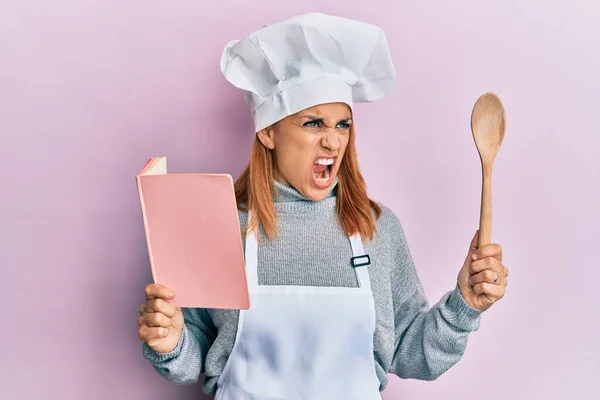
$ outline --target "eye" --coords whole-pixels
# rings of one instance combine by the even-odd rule
[[[313,127],[320,128],[322,125],[322,121],[320,120],[311,120],[303,124],[304,127]]]
[[[349,122],[343,121],[338,124],[338,128],[345,130],[349,130],[351,126],[351,124]]]

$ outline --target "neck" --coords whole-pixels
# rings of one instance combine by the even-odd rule
[[[327,195],[324,199],[317,201],[310,200],[306,198],[292,186],[285,185],[276,180],[274,181],[276,189],[276,193],[274,196],[275,205],[278,212],[312,212],[332,209],[332,205],[335,206],[338,180],[336,176]]]

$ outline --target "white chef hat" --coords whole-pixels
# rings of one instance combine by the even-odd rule
[[[334,102],[345,102],[352,108],[353,102],[369,102],[383,98],[391,92],[395,78],[395,71],[384,32],[379,27],[359,21],[317,13],[309,13],[272,25],[267,25],[247,35],[241,39],[229,42],[224,49],[221,59],[221,70],[226,79],[243,92],[247,103],[251,108],[256,132],[290,115],[319,104]]]

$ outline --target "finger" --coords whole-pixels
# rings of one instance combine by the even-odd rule
[[[145,291],[146,300],[150,300],[156,298],[169,299],[173,298],[175,294],[173,290],[163,285],[159,284],[150,284],[146,286]]]
[[[138,325],[144,325],[150,327],[162,327],[169,328],[172,324],[172,319],[163,314],[158,312],[156,313],[148,313],[143,316],[139,317],[138,321]]]
[[[505,284],[506,279],[503,274],[493,271],[488,269],[473,275],[469,278],[469,285],[473,286],[480,283],[488,283],[497,285],[501,285]],[[496,273],[498,278],[496,282],[494,281],[496,277]]]
[[[474,260],[481,259],[487,257],[492,257],[496,258],[502,262],[502,248],[499,244],[490,244],[482,246],[473,253],[472,257]]]
[[[477,230],[474,235],[470,244],[470,245],[466,259],[468,260],[472,259],[472,255],[477,249],[478,240],[479,230]]]
[[[469,269],[470,274],[476,274],[483,271],[487,269],[500,273],[503,272],[503,265],[499,259],[492,257],[488,257],[471,262]]]
[[[473,286],[473,290],[478,294],[487,296],[490,299],[494,301],[498,300],[502,298],[504,294],[504,286],[483,282],[484,283],[479,283]]]
[[[478,244],[479,230],[476,230],[475,234],[474,235],[470,244],[470,250],[473,251],[477,249]]]
[[[163,299],[155,298],[146,302],[146,313],[154,313],[158,312],[163,314],[170,318],[174,317],[176,313],[177,308]]]
[[[139,306],[139,316],[141,316],[146,312],[145,309],[145,303]]]
[[[165,338],[169,335],[169,330],[163,327],[155,327],[141,326],[138,331],[138,335],[140,339],[149,344],[155,340],[159,340]]]

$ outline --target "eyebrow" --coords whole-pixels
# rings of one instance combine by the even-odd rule
[[[309,119],[315,121],[319,121],[323,122],[324,120],[324,118],[320,116],[312,115],[303,115],[305,116],[301,116],[300,119]],[[344,122],[346,123],[351,121],[351,117],[346,117],[344,118],[339,120],[338,123],[340,122]]]

